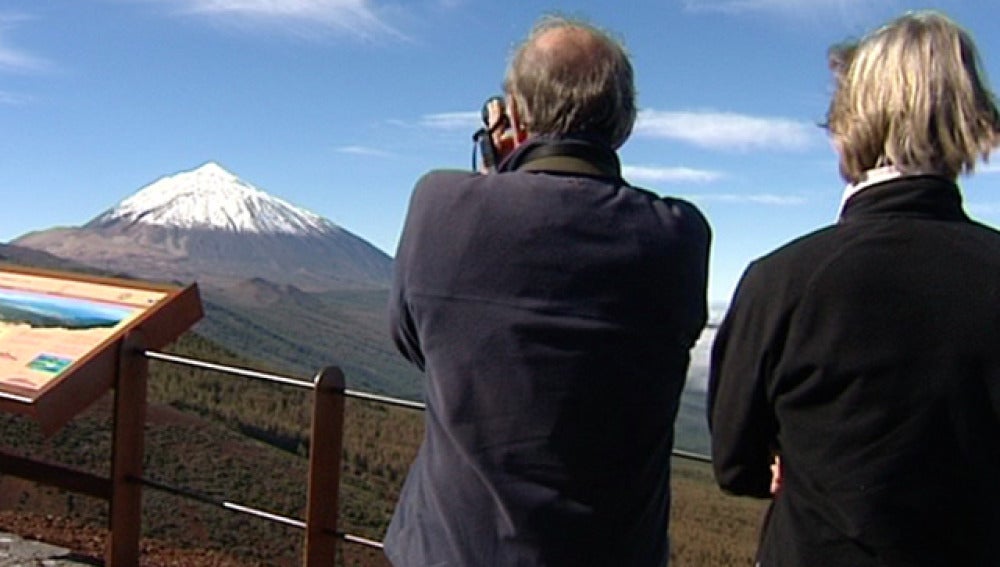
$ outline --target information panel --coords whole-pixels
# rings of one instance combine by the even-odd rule
[[[101,344],[164,297],[167,293],[116,286],[45,278],[33,275],[0,272],[0,385],[39,391],[71,367],[73,363]]]
[[[39,406],[51,389],[71,410],[93,399],[72,399],[81,396],[95,398],[113,383],[118,358],[117,347],[126,332],[141,331],[147,348],[159,348],[173,340],[202,316],[201,305],[194,285],[186,287],[162,285],[0,265],[0,408],[18,410],[11,402]],[[38,407],[21,409],[22,413],[37,414]],[[64,389],[69,392],[68,397],[57,395],[54,391]],[[111,376],[93,376],[95,372]],[[91,376],[76,378],[81,373]]]

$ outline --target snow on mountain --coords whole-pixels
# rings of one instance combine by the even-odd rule
[[[196,169],[161,178],[136,192],[90,222],[87,226],[103,226],[120,223],[130,224],[137,223],[191,229],[206,229],[242,233],[308,235],[335,232],[342,230],[330,221],[269,194],[244,181],[214,162],[209,162]]]

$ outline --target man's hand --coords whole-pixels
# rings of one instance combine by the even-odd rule
[[[772,475],[770,487],[770,491],[772,495],[776,495],[782,487],[783,481],[783,470],[780,457],[781,456],[775,455],[774,460],[770,468]]]
[[[498,164],[508,155],[513,151],[517,144],[511,124],[510,118],[506,114],[502,101],[498,98],[489,100],[486,106],[487,114],[487,126],[496,155],[496,160]]]

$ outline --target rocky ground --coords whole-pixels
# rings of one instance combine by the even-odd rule
[[[103,551],[107,531],[68,519],[50,516],[30,515],[0,511],[0,567],[25,567],[32,566],[63,567],[93,565],[103,565]],[[177,549],[156,541],[144,540],[142,546],[141,567],[243,567],[251,564],[208,550]]]

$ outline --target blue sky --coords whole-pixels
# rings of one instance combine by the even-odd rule
[[[826,137],[816,124],[823,119],[831,88],[824,55],[831,44],[859,35],[907,9],[940,8],[968,28],[978,42],[989,78],[1000,79],[1000,7],[992,0],[945,0],[932,4],[890,0],[692,0],[475,2],[467,0],[3,0],[0,11],[0,242],[53,225],[80,225],[157,178],[214,160],[257,187],[330,219],[393,254],[412,184],[426,170],[439,167],[468,168],[480,104],[499,90],[508,55],[540,14],[555,11],[584,17],[620,35],[634,57],[641,114],[636,131],[621,153],[627,179],[660,193],[685,197],[700,205],[715,230],[709,297],[726,301],[746,263],[784,242],[834,219],[843,185]],[[962,182],[972,215],[994,226],[1000,224],[1000,163]]]

